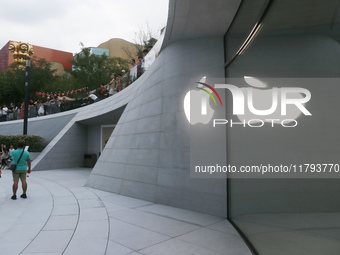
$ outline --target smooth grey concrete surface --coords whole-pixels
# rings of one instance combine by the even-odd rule
[[[111,255],[140,254],[181,255],[193,254],[200,255],[246,255],[251,254],[247,247],[228,221],[222,218],[153,203],[146,201],[127,197],[85,187],[84,184],[89,174],[91,169],[79,168],[75,169],[61,169],[45,171],[33,171],[28,178],[28,199],[10,200],[12,179],[10,170],[4,170],[0,183],[0,255],[67,254],[73,255],[77,254],[90,255],[113,254]],[[21,194],[20,186],[17,195]]]
[[[272,254],[279,255],[294,254],[309,255],[332,254],[339,254],[340,246],[340,213],[329,212],[327,213],[288,213],[263,213],[242,215],[234,218],[234,222],[241,228],[247,232],[247,236],[260,254]]]
[[[201,38],[217,37],[218,36],[222,38],[231,24],[241,2],[241,0],[216,0],[202,1],[180,0],[169,0],[169,14],[166,31],[164,38],[163,48],[170,44],[177,41],[189,40]]]
[[[223,41],[218,38],[182,41],[171,44],[163,50],[154,63],[131,87],[135,91],[132,99],[127,105],[118,122],[112,135],[91,174],[87,182],[87,186],[123,195],[219,216],[226,217],[226,179],[196,179],[190,177],[190,151],[194,148],[190,147],[190,133],[193,127],[189,123],[184,114],[184,98],[187,92],[195,86],[195,82],[200,80],[204,76],[212,78],[220,78],[224,76],[223,65],[218,64],[223,62]],[[216,150],[222,155],[226,155],[225,137],[217,136],[208,124],[202,134],[209,138],[210,143],[203,143],[195,150],[206,158],[213,158]],[[220,164],[225,165],[226,161]]]
[[[227,216],[227,185],[225,179],[196,179],[190,177],[190,135],[191,127],[184,114],[184,96],[205,75],[209,79],[224,78],[224,56],[223,35],[230,24],[241,1],[209,1],[209,3],[188,1],[170,0],[168,26],[164,40],[164,46],[158,57],[150,68],[135,82],[122,91],[107,99],[75,110],[69,113],[75,114],[54,137],[32,163],[33,171],[83,166],[84,154],[90,152],[99,155],[100,143],[94,140],[103,125],[117,125],[89,177],[86,186],[153,202],[223,217]],[[225,137],[217,137],[212,131],[207,125],[203,134],[210,139],[211,143],[202,143],[196,153],[200,153],[207,158],[213,158],[215,150],[222,155],[226,155]],[[47,117],[35,118],[37,133],[45,131],[44,123],[48,118],[65,116],[65,112]],[[0,134],[3,127],[0,123]],[[223,23],[218,17],[223,17]],[[15,125],[21,126],[22,122]]]
[[[41,117],[28,118],[27,133],[31,135],[37,135],[42,136],[45,140],[46,145],[64,128],[66,124],[70,122],[76,114],[77,111],[69,111],[61,113]],[[23,120],[16,120],[14,121],[1,122],[0,131],[0,135],[23,135]]]

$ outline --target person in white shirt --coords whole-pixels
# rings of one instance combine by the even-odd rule
[[[111,75],[111,80],[108,85],[109,85],[109,96],[112,96],[114,93],[115,85],[115,81],[114,74]]]
[[[6,121],[7,119],[7,117],[8,109],[6,105],[4,105],[2,109],[2,121]]]
[[[130,83],[133,83],[137,78],[137,66],[135,62],[135,59],[132,59],[131,61],[131,65],[132,65],[130,69]]]
[[[148,51],[149,50],[145,49],[143,51],[143,56],[141,62],[142,73],[144,73],[146,70],[145,66],[146,62],[146,59],[145,58],[148,53]]]
[[[98,102],[99,100],[99,99],[95,94],[91,93],[92,94],[88,94],[90,95],[86,98],[91,98],[94,102]]]
[[[10,145],[9,154],[9,156],[14,149],[14,146],[12,145]]]

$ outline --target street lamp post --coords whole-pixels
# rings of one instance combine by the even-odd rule
[[[24,114],[24,122],[23,135],[27,135],[27,128],[28,110],[28,102],[29,96],[28,98],[29,88],[29,83],[30,69],[31,61],[30,57],[27,57],[26,60],[26,67],[25,84],[25,97]]]

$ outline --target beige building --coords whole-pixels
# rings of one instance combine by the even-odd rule
[[[129,59],[133,58],[137,59],[137,56],[135,44],[119,38],[113,38],[103,43],[98,46],[98,48],[107,49],[109,49],[109,57],[120,57],[124,59],[131,60]]]

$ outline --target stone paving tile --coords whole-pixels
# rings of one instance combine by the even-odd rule
[[[107,250],[106,253],[107,254],[121,255],[132,254],[133,250],[119,244],[115,242],[110,240],[108,244]]]
[[[169,236],[174,237],[190,232],[199,228],[199,226],[181,221],[176,220],[169,218],[153,214],[133,209],[128,209],[121,211],[115,212],[110,214],[110,217],[114,218],[118,220],[139,226],[153,231],[159,233]]]
[[[236,254],[249,255],[249,251],[237,233],[226,220],[216,217],[162,205],[155,204],[147,201],[127,197],[107,192],[84,187],[87,177],[92,169],[57,169],[59,170],[38,171],[31,174],[29,178],[28,199],[11,200],[11,173],[4,171],[0,183],[0,255],[15,255],[19,254],[28,255],[88,255],[173,255],[185,255],[189,254],[202,255]]]
[[[139,251],[141,254],[148,255],[154,255],[158,254],[165,255],[186,255],[190,254],[199,255],[222,255],[229,254],[224,251],[225,252],[221,253],[214,252],[209,249],[204,248],[178,239],[172,239],[170,240],[169,240],[141,250]]]
[[[251,255],[251,253],[246,245],[243,241],[239,236],[231,235],[224,232],[218,231],[212,229],[204,228],[200,229],[192,232],[179,237],[179,239],[206,249],[212,250],[211,251],[219,254],[226,253],[227,250],[232,254],[246,254]]]
[[[195,224],[202,226],[205,226],[221,221],[221,218],[196,212],[194,212],[178,208],[168,206],[159,204],[154,204],[146,206],[137,209],[147,212],[171,218],[190,223]]]
[[[38,253],[42,254],[55,253],[63,253],[73,235],[73,230],[54,230],[52,231],[41,231],[37,237],[30,244],[24,251],[24,255],[26,253]]]
[[[170,239],[171,237],[161,234],[152,231],[144,228],[127,223],[114,219],[110,219],[110,240],[111,240],[119,244],[129,248],[133,250],[139,250],[164,241]]]

